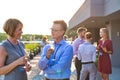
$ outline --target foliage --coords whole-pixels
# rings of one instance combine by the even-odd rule
[[[98,65],[98,55],[96,55],[96,63],[95,63],[97,67]]]
[[[48,39],[50,39],[50,35],[45,35],[33,34],[23,34],[22,37],[22,41],[36,41],[41,40],[43,36],[47,36]]]
[[[27,52],[29,55],[30,59],[34,59],[33,58],[36,54],[40,53],[41,48],[40,50],[40,44],[38,43],[27,43],[26,45],[25,43],[25,48]]]
[[[27,43],[29,44],[25,44],[25,49],[28,50],[26,49],[33,50],[34,50],[38,48],[39,46],[40,48],[40,44],[38,43]]]
[[[0,42],[4,41],[3,40],[7,39],[7,35],[4,33],[0,33]]]
[[[43,35],[39,34],[41,35],[37,34],[23,34],[21,38],[21,41],[40,41],[41,40],[43,36],[47,36],[48,40],[52,39],[51,38],[51,36],[49,35]],[[0,42],[1,42],[6,39],[7,39],[7,34],[5,33],[0,33]]]
[[[67,36],[68,34],[68,37],[72,37],[77,35],[77,29],[70,29],[72,30],[68,30],[66,33]]]

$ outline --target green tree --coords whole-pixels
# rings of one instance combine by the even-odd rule
[[[0,42],[1,42],[7,39],[7,35],[4,33],[0,33]]]

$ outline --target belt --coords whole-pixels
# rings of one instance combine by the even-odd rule
[[[95,63],[92,61],[88,62],[82,62],[82,64],[86,64]]]
[[[49,79],[45,77],[45,80],[71,80],[69,78],[63,79]]]

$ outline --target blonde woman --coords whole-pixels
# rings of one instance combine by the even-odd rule
[[[99,52],[98,59],[98,70],[100,73],[102,80],[109,80],[109,74],[113,73],[112,72],[111,64],[111,60],[109,55],[113,53],[112,41],[110,40],[108,34],[109,34],[107,28],[101,28],[100,31],[100,35],[101,39],[98,41],[98,46],[97,47]]]

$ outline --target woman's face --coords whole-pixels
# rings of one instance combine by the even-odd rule
[[[14,38],[19,39],[20,39],[23,32],[22,31],[23,25],[22,24],[18,24],[18,26],[15,31]]]
[[[100,30],[100,37],[105,37],[106,35],[106,34],[101,28]]]

